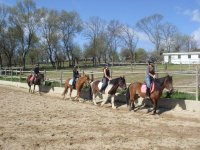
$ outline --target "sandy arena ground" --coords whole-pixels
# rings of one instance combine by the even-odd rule
[[[145,109],[130,113],[126,107],[120,107],[113,111],[108,103],[105,107],[94,106],[89,102],[82,103],[66,100],[65,101],[58,97],[54,97],[44,94],[40,97],[38,93],[34,94],[28,94],[27,89],[23,89],[0,85],[0,149],[19,150],[26,149],[43,150],[41,149],[55,150],[59,149],[76,150],[88,149],[89,150],[132,150],[142,149],[147,150],[177,150],[181,149],[200,150],[200,114],[186,111],[167,111],[159,115],[154,116],[146,113]]]

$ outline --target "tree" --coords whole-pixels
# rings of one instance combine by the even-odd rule
[[[16,33],[17,28],[14,28],[10,27],[6,30],[2,30],[0,38],[1,44],[0,42],[0,47],[2,50],[2,51],[5,55],[7,59],[8,65],[9,66],[11,67],[12,65],[12,58],[13,58],[17,48],[17,31]]]
[[[18,1],[16,5],[12,9],[12,15],[10,16],[10,20],[14,26],[16,26],[18,34],[18,38],[20,45],[19,45],[21,56],[22,54],[23,66],[25,69],[26,61],[26,56],[30,50],[34,45],[35,44],[33,39],[36,38],[33,36],[36,36],[36,33],[40,19],[40,14],[36,8],[36,4],[31,0],[24,0],[22,1]]]
[[[163,18],[163,16],[159,14],[155,14],[147,17],[145,17],[137,22],[136,25],[137,27],[147,35],[149,39],[155,46],[156,51],[159,52],[162,38],[162,36],[161,32],[162,26],[161,22]]]
[[[135,30],[127,25],[125,26],[123,26],[122,33],[123,31],[121,38],[122,36],[122,39],[124,42],[126,48],[130,51],[131,61],[131,62],[135,62],[135,55],[134,57],[135,53],[135,50],[137,45],[138,39],[138,38],[135,32],[133,31]]]
[[[73,42],[73,39],[77,33],[81,32],[82,28],[82,24],[81,20],[79,16],[76,12],[67,12],[63,10],[60,15],[60,19],[59,28],[61,31],[62,40],[63,44],[63,48],[66,54],[69,61],[69,66],[72,65],[71,62],[71,54],[73,53],[72,50],[71,46]]]
[[[57,56],[59,49],[59,42],[60,38],[59,31],[59,16],[57,11],[53,10],[48,11],[47,9],[43,9],[43,18],[41,23],[42,29],[42,37],[43,37],[42,41],[45,46],[45,49],[48,55],[49,59],[51,63],[54,68],[56,67],[55,64]]]
[[[161,31],[163,36],[163,40],[162,44],[164,49],[169,53],[172,51],[173,45],[174,45],[177,32],[178,32],[176,26],[173,25],[169,23],[164,23],[161,29]]]
[[[138,48],[135,52],[136,57],[135,55],[136,59],[135,57],[137,63],[138,62],[146,63],[146,60],[148,56],[146,52],[143,48]]]
[[[186,52],[195,51],[197,48],[197,41],[191,36],[185,34],[177,33],[175,37],[174,46],[174,50],[175,52],[179,52],[183,51],[181,52]]]
[[[88,50],[92,52],[89,54],[92,54],[93,60],[93,65],[96,65],[96,58],[97,58],[99,53],[102,54],[100,53],[101,49],[98,49],[102,46],[98,45],[102,43],[103,42],[100,42],[102,38],[105,34],[105,30],[106,22],[102,19],[98,17],[91,17],[89,21],[85,23],[85,30],[84,35],[89,41],[90,46],[89,44],[88,49]]]
[[[112,62],[112,64],[114,63],[114,59],[117,52],[117,50],[119,47],[121,43],[121,36],[123,25],[117,20],[111,20],[108,25],[107,28],[107,33],[108,43],[109,57]]]
[[[5,33],[6,26],[7,28],[7,24],[8,12],[9,14],[8,9],[10,9],[6,6],[2,4],[0,6],[0,39],[1,37],[0,42],[3,43],[3,37],[2,39],[3,35],[1,35]],[[0,66],[1,68],[3,64],[2,61],[2,49],[0,46]]]

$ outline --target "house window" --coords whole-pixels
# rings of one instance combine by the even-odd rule
[[[181,57],[181,55],[178,55],[178,59],[182,58]]]
[[[191,58],[191,55],[188,55],[188,58]]]

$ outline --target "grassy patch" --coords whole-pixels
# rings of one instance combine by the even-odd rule
[[[171,94],[167,92],[164,92],[162,96],[160,97],[163,98],[169,98],[181,100],[196,100],[195,94],[191,94],[177,91],[176,91]],[[199,98],[200,100],[200,96],[199,94]]]

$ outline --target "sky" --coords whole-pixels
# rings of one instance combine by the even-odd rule
[[[126,24],[135,27],[136,22],[143,18],[158,13],[164,16],[163,22],[168,22],[176,26],[181,33],[193,36],[197,41],[200,48],[200,0],[35,0],[37,7],[44,7],[57,10],[76,11],[80,16],[83,21],[87,21],[91,17],[97,16],[109,22],[111,20],[119,20],[122,24]],[[153,50],[153,44],[148,40],[147,36],[139,31],[137,31],[139,36],[139,41],[137,47],[142,47],[148,50]],[[0,0],[0,4],[1,3],[12,6],[16,4],[16,0]],[[78,42],[76,43],[84,44],[84,38],[77,38]]]

